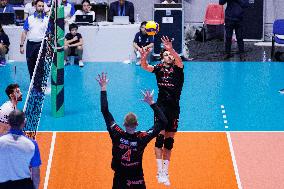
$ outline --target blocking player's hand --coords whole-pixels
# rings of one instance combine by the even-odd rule
[[[109,81],[109,79],[107,79],[107,73],[102,72],[101,76],[99,73],[98,76],[96,79],[101,87],[102,92],[103,91],[106,91],[106,87]]]
[[[153,49],[149,48],[144,49],[146,48],[140,48],[139,51],[141,55],[141,59],[146,59],[151,51]]]
[[[143,97],[143,101],[149,104],[150,105],[155,103],[153,99],[154,90],[151,91],[147,90],[143,91],[141,90],[142,93],[144,98]]]
[[[163,42],[164,47],[166,50],[170,50],[173,49],[172,42],[168,37],[169,36],[164,36],[161,38],[162,44]]]

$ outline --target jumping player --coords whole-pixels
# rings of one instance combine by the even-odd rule
[[[159,135],[157,136],[155,146],[155,152],[158,170],[157,174],[158,182],[166,185],[170,185],[168,170],[171,155],[171,151],[173,147],[174,141],[174,137],[177,130],[179,118],[180,110],[179,102],[184,80],[183,64],[181,59],[177,52],[173,49],[172,42],[166,35],[161,38],[165,49],[162,49],[160,54],[161,58],[161,63],[154,66],[148,64],[147,57],[152,49],[143,50],[145,49],[140,49],[141,57],[141,67],[147,71],[155,74],[159,90],[157,102],[158,105],[162,110],[167,118],[168,122],[165,126],[165,130],[161,131]],[[155,117],[156,120],[156,114]]]
[[[143,92],[144,97],[144,101],[150,105],[154,112],[157,116],[157,120],[152,128],[145,132],[135,131],[138,125],[137,116],[133,113],[129,113],[125,116],[124,121],[125,131],[116,124],[112,115],[109,111],[108,107],[107,94],[106,89],[108,81],[106,74],[102,73],[100,76],[99,74],[97,80],[101,88],[101,110],[106,123],[107,129],[110,135],[112,142],[112,162],[111,166],[114,172],[113,185],[113,189],[146,189],[142,165],[142,161],[144,150],[148,143],[155,137],[156,137],[163,128],[164,125],[167,125],[167,120],[165,116],[153,99],[153,92],[147,91]]]

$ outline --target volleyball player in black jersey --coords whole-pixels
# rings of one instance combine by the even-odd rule
[[[174,140],[174,136],[177,130],[179,118],[180,110],[179,102],[184,80],[183,64],[182,60],[176,51],[173,49],[172,42],[166,35],[161,38],[165,49],[162,49],[160,54],[161,58],[161,63],[154,66],[148,64],[147,57],[152,49],[142,50],[140,51],[141,55],[141,67],[147,71],[154,73],[156,76],[157,83],[159,90],[157,102],[158,105],[162,110],[167,118],[168,122],[165,126],[165,130],[161,131],[159,135],[157,136],[155,146],[155,151],[157,163],[158,170],[157,177],[159,183],[163,183],[166,185],[170,185],[168,170],[171,155],[171,151],[173,147]]]
[[[97,80],[101,88],[101,110],[106,123],[107,129],[110,135],[112,142],[112,162],[111,166],[114,171],[113,185],[112,189],[144,189],[146,188],[142,166],[142,162],[144,150],[148,143],[155,137],[156,137],[163,128],[163,126],[167,124],[167,120],[165,116],[153,99],[153,92],[148,91],[142,92],[144,96],[144,101],[150,105],[154,112],[157,116],[157,120],[152,128],[145,132],[138,131],[137,133],[135,130],[138,125],[137,116],[133,113],[128,113],[125,117],[124,121],[125,131],[116,124],[112,115],[109,111],[108,107],[107,94],[106,89],[108,81],[106,74],[102,73],[100,76],[99,74]]]

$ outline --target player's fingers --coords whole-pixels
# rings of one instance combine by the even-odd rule
[[[146,96],[145,92],[142,90],[140,90],[143,95]]]

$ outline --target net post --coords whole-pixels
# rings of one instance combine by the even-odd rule
[[[64,7],[61,3],[61,0],[55,0],[55,41],[55,53],[54,60],[52,65],[51,78],[51,98],[52,116],[55,117],[63,117],[64,115]]]

